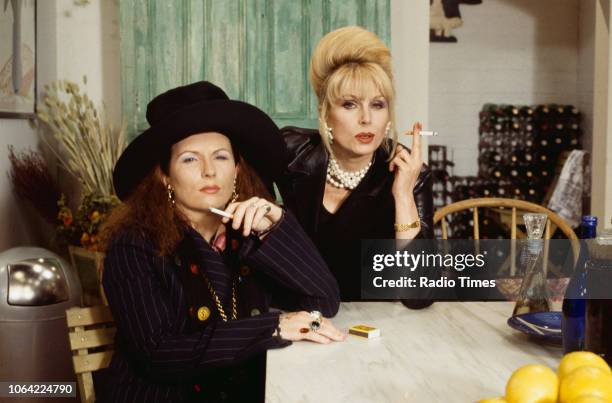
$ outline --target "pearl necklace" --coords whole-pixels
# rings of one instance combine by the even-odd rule
[[[327,182],[336,188],[354,190],[365,176],[372,164],[371,160],[366,167],[358,171],[352,172],[346,171],[342,169],[334,158],[330,156],[327,169]]]

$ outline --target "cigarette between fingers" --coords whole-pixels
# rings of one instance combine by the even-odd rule
[[[213,213],[227,218],[233,219],[233,215],[224,211],[210,206],[208,210]]]
[[[438,132],[434,131],[420,131],[419,135],[420,134],[422,136],[437,136],[438,134]],[[407,135],[411,135],[415,134],[411,131],[410,131],[405,134]]]

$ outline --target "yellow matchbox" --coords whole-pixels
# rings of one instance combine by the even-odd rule
[[[368,338],[374,338],[380,336],[380,329],[373,327],[365,325],[356,325],[349,328],[349,334],[361,337]]]

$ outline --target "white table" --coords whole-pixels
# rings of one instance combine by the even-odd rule
[[[409,310],[398,302],[355,302],[342,304],[339,313],[332,321],[345,332],[351,325],[362,324],[371,325],[381,329],[381,338],[365,339],[350,335],[344,342],[322,345],[306,342],[299,342],[283,349],[269,351],[267,361],[266,401],[287,403],[298,402],[407,402],[428,403],[475,402],[484,397],[503,396],[506,382],[514,370],[525,364],[541,363],[556,369],[563,352],[560,347],[536,344],[524,335],[508,327],[506,322],[515,304],[511,302],[439,302],[423,310]]]

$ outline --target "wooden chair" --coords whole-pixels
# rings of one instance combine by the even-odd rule
[[[82,402],[95,402],[95,396],[92,372],[108,367],[112,358],[115,332],[114,321],[108,306],[97,306],[93,307],[68,309],[66,313],[70,348],[73,353],[73,364],[77,379]]]
[[[437,210],[434,215],[434,226],[441,222],[442,239],[448,239],[448,227],[446,215],[470,209],[473,210],[473,236],[475,240],[480,239],[479,217],[478,212],[479,208],[489,208],[498,209],[503,208],[500,214],[506,214],[508,208],[510,212],[510,236],[511,240],[517,240],[517,226],[522,223],[522,213],[526,212],[547,214],[548,218],[545,229],[544,236],[544,240],[550,240],[553,226],[559,228],[571,242],[573,252],[574,264],[577,260],[579,248],[578,239],[574,231],[562,218],[552,211],[542,206],[529,202],[515,199],[497,198],[474,198],[453,203]],[[516,241],[511,242],[510,267],[510,274],[515,275]],[[548,256],[548,242],[544,243],[544,256]],[[544,259],[545,271],[546,269],[547,259]],[[518,218],[517,213],[521,213]]]

